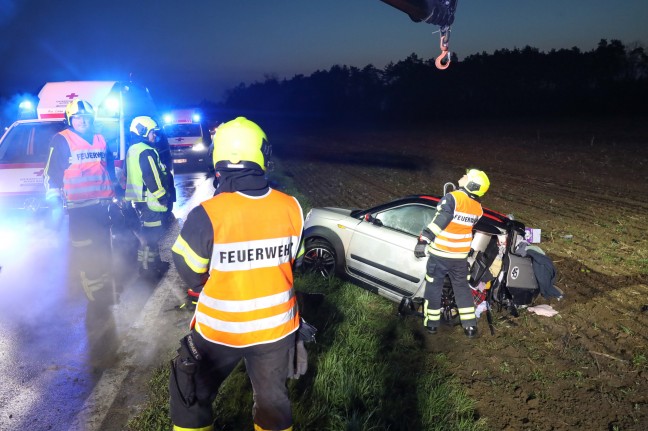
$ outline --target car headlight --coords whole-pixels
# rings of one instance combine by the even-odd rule
[[[205,151],[206,149],[205,145],[201,142],[199,143],[197,143],[192,146],[192,151]]]

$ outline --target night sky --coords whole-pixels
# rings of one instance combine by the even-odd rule
[[[404,59],[413,53],[424,59],[435,58],[439,53],[437,26],[412,22],[406,14],[378,0],[240,0],[236,1],[212,0],[85,0],[0,0],[0,97],[9,98],[19,93],[35,92],[47,81],[76,80],[128,80],[130,73],[140,82],[148,86],[159,105],[177,104],[182,105],[196,104],[203,100],[219,101],[225,90],[239,83],[262,81],[268,76],[290,78],[296,74],[309,75],[317,70],[327,70],[335,64],[362,67],[371,64],[379,68]],[[648,0],[501,0],[494,2],[483,0],[459,0],[449,46],[461,59],[471,54],[530,45],[543,51],[575,47],[588,51],[595,48],[600,39],[619,39],[627,46],[648,43]]]

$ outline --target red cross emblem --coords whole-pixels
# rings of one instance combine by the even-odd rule
[[[184,141],[184,138],[178,137],[180,138],[176,138],[177,143],[178,142],[180,142]]]
[[[77,94],[73,92],[72,93],[65,96],[67,98],[71,100],[79,96],[77,95],[79,94]]]

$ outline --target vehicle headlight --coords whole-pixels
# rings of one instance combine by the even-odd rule
[[[206,149],[205,145],[201,142],[193,145],[192,150],[193,151],[205,151]]]

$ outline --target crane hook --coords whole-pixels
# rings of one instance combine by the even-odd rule
[[[441,54],[436,58],[435,63],[436,67],[441,70],[444,70],[448,68],[451,62],[451,53],[449,50],[449,36],[450,26],[445,26],[440,28],[439,32],[440,38],[440,44]]]

